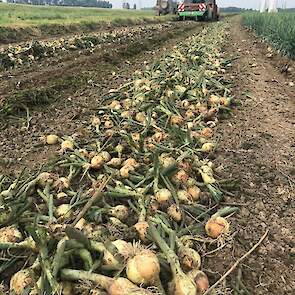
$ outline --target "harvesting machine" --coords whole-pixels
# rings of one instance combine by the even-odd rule
[[[179,3],[178,6],[178,16],[180,20],[193,19],[200,21],[204,21],[208,20],[217,21],[219,18],[219,9],[216,3],[216,0],[184,0],[184,2]]]
[[[178,2],[177,2],[174,0],[157,0],[156,5],[156,10],[159,16],[161,15],[165,15],[170,13],[177,14]]]

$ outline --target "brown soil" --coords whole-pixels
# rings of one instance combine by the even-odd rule
[[[138,19],[130,19],[120,19],[114,20],[110,23],[104,22],[97,22],[99,23],[91,22],[87,23],[67,24],[69,25],[61,24],[44,24],[37,26],[11,27],[13,26],[0,26],[0,45],[14,43],[22,41],[37,40],[35,39],[41,40],[47,38],[56,38],[62,36],[70,36],[74,34],[85,33],[108,30],[109,31],[119,27],[124,27],[142,24],[157,23],[161,23],[165,21],[165,19],[146,18],[142,20]]]
[[[234,57],[239,57],[233,63],[233,68],[229,76],[234,76],[235,85],[234,90],[234,96],[239,104],[237,108],[233,110],[232,117],[222,122],[219,126],[219,132],[220,142],[217,154],[217,162],[220,166],[221,176],[238,179],[240,183],[240,190],[233,196],[226,197],[226,203],[235,204],[240,207],[239,213],[231,219],[235,234],[234,242],[230,243],[227,248],[209,261],[208,269],[216,269],[216,265],[220,264],[220,274],[213,275],[216,280],[240,257],[255,244],[268,228],[269,233],[259,250],[255,251],[227,280],[227,285],[238,289],[235,294],[295,294],[295,268],[294,264],[295,242],[295,200],[295,88],[288,85],[292,78],[292,74],[287,75],[281,69],[283,63],[293,64],[286,58],[279,59],[277,55],[272,58],[265,57],[268,52],[267,45],[256,38],[246,30],[239,25],[239,18],[235,18],[230,33],[230,43],[227,49]],[[249,293],[240,285],[238,281],[242,281]]]

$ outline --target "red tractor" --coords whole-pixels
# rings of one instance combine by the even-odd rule
[[[200,21],[209,21],[207,20],[217,21],[219,18],[219,9],[216,3],[216,0],[184,0],[184,2],[180,3],[178,6],[178,16],[180,20],[193,19]]]

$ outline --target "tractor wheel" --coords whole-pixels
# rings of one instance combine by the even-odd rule
[[[204,17],[202,16],[197,16],[196,19],[196,21],[204,21]]]

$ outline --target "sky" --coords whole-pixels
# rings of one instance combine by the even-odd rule
[[[217,0],[218,5],[221,7],[233,6],[245,8],[252,8],[256,9],[260,7],[260,0]],[[127,3],[128,2],[133,5],[135,3],[137,4],[138,8],[145,7],[151,7],[155,5],[156,1],[157,0],[126,0]],[[295,7],[295,0],[278,0],[278,3],[279,7],[282,7],[282,3],[286,1],[287,7]],[[122,3],[125,2],[125,0],[108,0],[113,4],[114,8],[120,8],[122,7]]]

